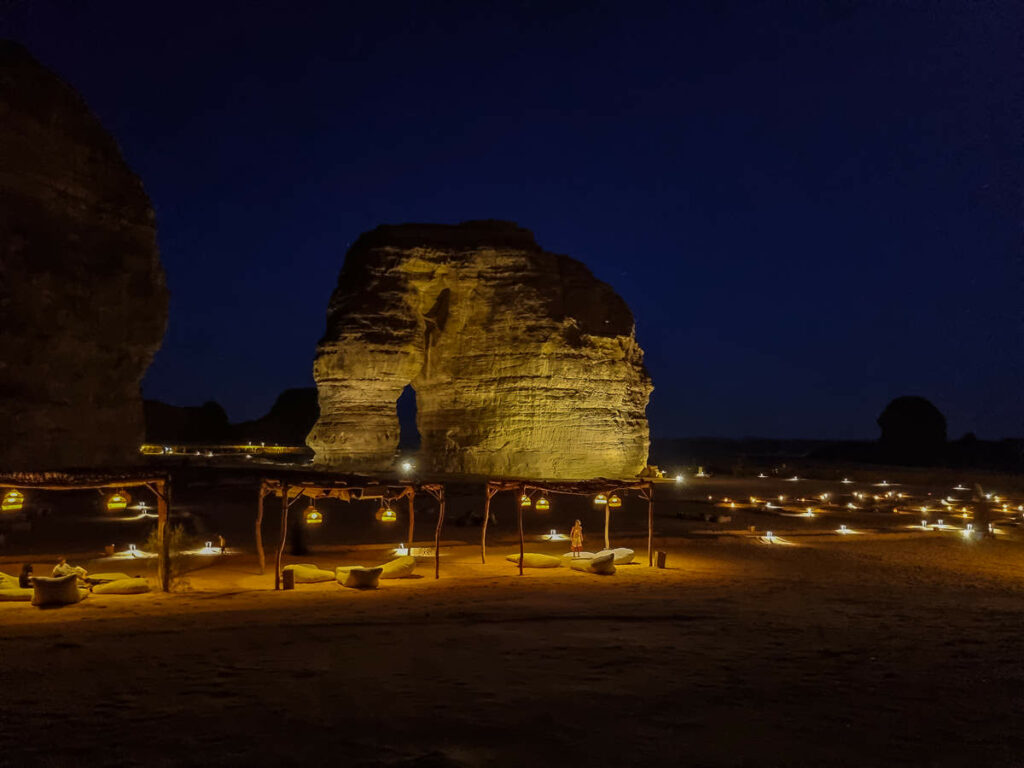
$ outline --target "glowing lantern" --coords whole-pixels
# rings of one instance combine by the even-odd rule
[[[613,494],[608,498],[607,503],[610,508],[618,508],[622,506],[622,501],[617,495]]]
[[[525,508],[532,506],[532,499],[525,493],[521,495],[519,502],[521,507]]]
[[[387,507],[382,511],[380,519],[382,522],[389,523],[397,521],[397,515],[394,509]]]
[[[24,499],[24,495],[17,490],[11,488],[4,496],[0,508],[4,512],[15,512],[20,511],[23,507]]]
[[[304,517],[304,522],[308,525],[320,525],[323,521],[323,514],[312,504],[305,510]]]
[[[108,511],[122,511],[126,509],[131,497],[123,490],[119,490],[107,496],[106,503],[106,507]]]
[[[593,504],[600,506],[606,505],[608,503],[608,499],[604,493],[600,493],[595,496]]]
[[[539,511],[547,511],[550,509],[550,505],[549,501],[546,497],[542,496],[536,503],[536,509]]]

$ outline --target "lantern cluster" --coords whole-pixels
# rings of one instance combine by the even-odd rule
[[[323,514],[316,508],[314,503],[311,503],[304,512],[304,522],[308,525],[320,525],[323,521]]]
[[[24,502],[24,495],[19,491],[14,488],[6,492],[0,505],[0,509],[4,512],[17,512],[22,510]]]
[[[105,502],[107,511],[122,511],[126,509],[131,499],[129,495],[123,490],[119,490],[107,496]]]

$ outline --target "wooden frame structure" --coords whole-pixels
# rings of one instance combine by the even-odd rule
[[[568,482],[547,482],[512,480],[489,480],[486,485],[486,498],[484,518],[481,536],[481,561],[486,565],[486,540],[488,523],[490,519],[490,506],[492,498],[499,493],[513,491],[517,493],[516,504],[518,512],[518,526],[520,550],[519,565],[519,574],[523,575],[523,564],[525,545],[523,526],[523,507],[519,502],[520,497],[536,492],[565,495],[592,496],[602,493],[607,495],[630,492],[636,492],[640,497],[648,502],[648,565],[653,567],[653,484],[650,480],[624,481],[597,479],[588,481]],[[610,511],[606,503],[605,508],[605,525],[604,532],[606,549],[609,544]]]
[[[157,532],[159,545],[158,560],[158,578],[163,592],[170,592],[170,563],[169,540],[167,533],[170,511],[170,495],[171,485],[169,475],[154,473],[150,471],[126,471],[118,473],[64,472],[32,472],[0,474],[0,489],[32,490],[41,491],[98,490],[109,490],[113,491],[130,488],[145,487],[153,493],[157,501]]]
[[[361,500],[395,502],[405,498],[408,502],[409,527],[407,541],[411,551],[414,536],[415,514],[415,498],[417,491],[426,493],[439,502],[438,522],[435,531],[435,579],[439,578],[440,541],[446,506],[444,485],[435,483],[383,482],[360,476],[279,476],[261,478],[255,525],[255,537],[261,575],[266,567],[262,533],[262,524],[264,513],[264,501],[267,496],[279,496],[281,500],[281,529],[275,555],[275,590],[280,590],[282,585],[282,562],[287,539],[289,509],[295,502],[304,497],[314,500],[332,498],[348,502]]]

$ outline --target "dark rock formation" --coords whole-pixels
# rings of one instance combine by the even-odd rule
[[[945,416],[929,401],[919,396],[903,396],[891,401],[876,421],[881,429],[880,445],[884,459],[897,463],[931,463],[942,457],[947,435]]]
[[[352,470],[382,470],[392,465],[400,433],[395,403],[406,385],[414,387],[421,440],[420,467],[433,472],[559,479],[637,475],[646,463],[649,440],[645,410],[652,387],[635,337],[633,316],[624,301],[582,264],[568,257],[542,251],[530,232],[511,223],[488,221],[454,225],[416,224],[380,227],[361,236],[349,251],[328,310],[327,331],[319,346],[313,374],[319,389],[320,418],[307,440],[319,464]]]
[[[139,179],[127,167],[116,144],[74,90],[42,66],[17,44],[0,40],[0,330],[0,470],[35,469],[122,464],[135,460],[144,434],[140,381],[164,335],[168,297],[156,244],[154,214]]]
[[[231,431],[234,440],[241,442],[248,441],[282,445],[303,445],[307,436],[320,415],[316,389],[312,387],[287,389],[277,399],[268,413],[259,419],[240,423],[232,426]]]

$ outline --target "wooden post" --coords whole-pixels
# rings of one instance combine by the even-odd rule
[[[439,579],[439,560],[441,533],[445,514],[445,498],[444,489],[442,486],[439,492],[439,500],[440,504],[437,527],[435,534],[435,579]]]
[[[652,546],[653,542],[653,485],[648,487],[646,495],[648,502],[648,545],[647,543],[648,553],[649,567],[653,567],[653,550]]]
[[[519,575],[523,575],[524,548],[523,515],[523,506],[521,502],[521,498],[525,493],[525,485],[521,489],[520,497],[516,499],[518,514],[519,540],[520,547],[519,568]]]
[[[281,497],[282,501],[281,514],[281,528],[278,547],[276,555],[275,572],[275,590],[281,590],[282,564],[283,555],[286,543],[289,504],[288,501],[288,488],[287,484],[282,483],[281,488]]]
[[[265,571],[265,555],[262,538],[262,524],[264,512],[264,507],[265,487],[261,480],[258,502],[258,512],[255,524],[255,536],[256,546],[259,562],[259,574],[263,575]]]
[[[412,551],[414,535],[414,520],[415,514],[414,503],[415,491],[410,487],[408,498],[408,508],[409,522],[407,544],[408,551],[411,553]]]
[[[486,564],[486,539],[487,531],[490,515],[490,506],[492,495],[490,486],[489,484],[486,488],[485,515],[482,527],[481,544],[481,558],[482,564]]]
[[[610,503],[604,503],[605,511],[604,536],[604,547],[606,550],[610,549],[609,529],[610,517]]]
[[[157,498],[158,516],[158,523],[157,527],[159,544],[158,575],[162,591],[169,592],[171,579],[170,564],[170,544],[168,532],[169,520],[169,490],[166,482],[161,480],[155,484]]]

